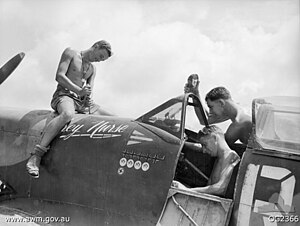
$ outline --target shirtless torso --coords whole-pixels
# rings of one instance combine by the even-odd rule
[[[93,65],[89,62],[87,62],[83,61],[82,56],[79,51],[77,51],[69,49],[71,55],[72,53],[73,57],[71,61],[68,69],[66,75],[72,82],[81,87],[83,86],[85,81],[93,74]]]
[[[225,134],[225,138],[228,144],[230,145],[234,143],[238,140],[244,144],[247,144],[252,130],[252,124],[251,117],[245,114],[243,114],[238,120],[234,120],[229,126]]]
[[[217,158],[214,164],[214,166],[208,182],[208,185],[210,185],[214,184],[218,182],[226,175],[227,175],[227,171],[230,170],[235,167],[238,163],[240,159],[240,158],[237,153],[231,150],[230,150],[226,157],[224,158]]]
[[[242,108],[231,100],[220,100],[212,101],[208,99],[207,104],[209,108],[208,119],[209,124],[212,124],[224,122],[231,119],[231,123],[228,128],[225,134],[225,139],[228,144],[231,145],[235,143],[238,140],[244,144],[247,144],[252,130],[252,120],[250,116],[246,114]]]
[[[72,91],[78,91],[71,87],[70,88],[70,83],[71,82],[79,87],[82,87],[88,79],[89,79],[95,74],[93,65],[89,62],[88,61],[84,61],[83,58],[82,54],[78,51],[74,50],[70,48],[67,48],[64,52],[61,59],[57,75],[60,71],[65,72],[66,77],[70,80],[70,82],[67,81],[63,81],[63,83],[69,83],[65,88],[67,88]]]
[[[226,141],[224,136],[216,126],[211,126],[209,127],[215,129],[215,131],[210,131],[209,134],[205,135],[200,138],[200,142],[202,146],[202,148],[198,145],[188,144],[189,148],[193,146],[194,151],[198,149],[199,152],[207,153],[212,156],[217,157],[214,166],[207,184],[207,186],[203,187],[188,188],[184,186],[184,185],[177,181],[173,181],[173,186],[178,188],[197,192],[204,193],[219,195],[223,195],[226,193],[227,187],[230,181],[234,168],[239,162],[240,158],[236,152],[230,149]],[[208,130],[210,130],[205,128],[204,127],[203,131]]]
[[[66,102],[66,97],[70,103],[69,98],[73,99],[75,108],[76,112],[84,113],[86,112],[87,98],[91,95],[94,82],[95,73],[95,69],[92,63],[87,60],[83,56],[82,52],[68,48],[63,52],[56,75],[56,79],[58,82],[57,88],[53,95],[51,103],[51,107],[56,111],[58,111],[59,103]],[[91,103],[89,104],[89,112],[96,112],[99,106]],[[69,106],[67,110],[74,112],[72,110]],[[66,104],[63,108],[66,109]]]

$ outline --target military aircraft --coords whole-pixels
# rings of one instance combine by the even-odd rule
[[[185,142],[198,142],[197,137],[198,131],[203,128],[196,115],[195,108],[199,109],[204,120],[206,115],[200,100],[192,92],[171,99],[136,119],[131,119],[114,116],[102,116],[78,114],[65,126],[51,143],[51,148],[43,158],[41,165],[39,179],[33,179],[27,174],[25,165],[33,148],[40,140],[46,124],[56,115],[50,110],[29,110],[17,108],[0,107],[0,225],[80,225],[145,226],[232,225],[298,225],[300,210],[300,171],[299,167],[300,153],[300,98],[272,98],[254,99],[252,108],[253,132],[248,146],[237,143],[230,147],[242,157],[240,165],[236,166],[224,197],[185,191],[171,186],[174,178],[190,187],[205,186],[213,168],[214,158],[206,154],[189,149]],[[19,54],[0,69],[0,78],[1,84],[24,58],[24,54]]]

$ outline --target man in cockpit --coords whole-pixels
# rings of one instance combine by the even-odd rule
[[[47,124],[40,143],[36,145],[26,165],[26,169],[31,176],[35,178],[39,178],[39,169],[41,158],[49,150],[49,145],[53,139],[66,124],[70,122],[76,112],[79,113],[90,114],[111,115],[110,113],[102,109],[91,100],[91,96],[96,72],[96,67],[91,63],[104,61],[112,56],[111,46],[108,42],[102,40],[93,44],[93,46],[86,50],[82,51],[78,51],[71,48],[66,48],[62,54],[56,74],[56,80],[58,83],[57,88],[53,95],[51,106],[59,115],[53,119]]]
[[[224,87],[217,87],[208,92],[205,98],[209,111],[205,110],[208,116],[208,123],[211,124],[220,123],[231,119],[231,123],[228,128],[225,134],[225,138],[228,144],[231,145],[235,143],[238,140],[244,144],[247,145],[250,136],[252,131],[252,120],[250,116],[246,114],[242,108],[235,102],[233,100],[229,91]],[[199,93],[199,79],[197,74],[189,75],[188,81],[184,88],[184,92],[187,93],[191,92],[197,96],[201,101]],[[204,125],[204,121],[200,112],[198,108],[195,108],[196,113],[201,124]]]
[[[173,181],[172,185],[177,188],[185,190],[211,194],[223,196],[226,192],[234,167],[240,162],[240,158],[236,152],[230,149],[225,139],[224,134],[221,129],[214,125],[205,128],[199,132],[199,143],[194,143],[186,142],[186,144],[189,148],[206,153],[216,158],[213,169],[208,182],[207,186],[203,187],[188,188],[181,183],[177,181]]]

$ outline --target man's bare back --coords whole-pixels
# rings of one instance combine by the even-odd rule
[[[243,144],[247,144],[251,134],[252,130],[252,124],[251,117],[243,113],[243,115],[237,120],[232,121],[232,122],[229,126],[225,134],[225,138],[228,144],[232,144],[236,142],[234,141],[240,140]]]

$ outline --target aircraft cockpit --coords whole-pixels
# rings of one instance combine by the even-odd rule
[[[202,112],[202,118],[206,117],[199,99],[194,94],[187,94],[172,99],[164,103],[136,120],[161,129],[175,136],[181,140],[182,148],[177,165],[174,179],[179,180],[190,187],[197,186],[205,186],[207,182],[212,169],[213,165],[215,159],[206,154],[197,152],[195,150],[191,150],[188,146],[184,145],[186,141],[195,143],[199,142],[197,139],[197,134],[205,125],[201,125],[196,111]]]
[[[177,137],[181,141],[181,146],[174,176],[174,180],[180,181],[180,182],[189,187],[199,187],[206,186],[213,169],[215,158],[206,153],[201,152],[194,149],[186,143],[199,143],[198,134],[208,123],[206,114],[199,98],[190,93],[172,99],[164,103],[151,111],[140,117],[137,121],[156,127],[164,131]],[[237,168],[232,176],[232,180],[227,190],[225,197],[228,198],[233,198],[234,183],[236,178]],[[236,145],[235,150],[240,156],[245,150],[246,146]]]
[[[187,142],[198,143],[197,136],[199,131],[202,130],[205,125],[201,125],[199,118],[199,112],[202,113],[202,118],[206,117],[199,99],[194,94],[186,94],[170,100],[161,105],[138,119],[138,121],[145,123],[152,126],[157,127],[167,132],[172,134],[181,140],[181,150],[176,169],[174,179],[180,181],[190,187],[201,186],[205,186],[211,173],[215,159],[209,155],[204,153],[195,151],[184,144]]]
[[[252,167],[273,168],[275,172],[279,171],[284,175],[288,172],[292,172],[296,175],[297,173],[293,167],[298,163],[293,160],[299,160],[300,134],[299,126],[300,120],[299,98],[282,97],[258,99],[253,100],[252,113],[253,128],[252,135],[247,146],[236,142],[231,148],[243,159],[242,163],[235,167],[225,194],[223,197],[201,193],[184,192],[170,186],[169,195],[164,209],[164,213],[159,221],[157,225],[161,226],[168,225],[177,225],[179,221],[184,225],[197,225],[198,220],[202,222],[198,216],[202,216],[202,219],[213,219],[221,225],[227,225],[234,199],[238,202],[245,203],[248,197],[248,193],[244,196],[242,186],[247,186],[254,183],[244,183],[244,181],[254,177],[243,177],[246,169],[252,173]],[[202,187],[206,186],[213,169],[215,158],[209,155],[191,148],[187,143],[199,143],[198,136],[199,131],[205,126],[200,123],[199,116],[207,126],[207,119],[201,103],[197,97],[190,93],[171,99],[138,119],[141,122],[158,128],[177,137],[180,141],[180,147],[173,179],[183,184],[187,187]],[[263,177],[257,177],[258,182],[266,177],[270,177],[274,180],[272,186],[265,190],[260,190],[259,185],[250,188],[258,190],[257,194],[262,193],[267,197],[277,192],[274,185],[278,176],[271,175],[272,171],[264,172]],[[288,186],[295,187],[296,191],[298,185],[295,184],[295,177],[291,176]],[[290,199],[293,196],[293,192],[286,196]],[[275,163],[279,165],[274,166],[274,158],[278,158]],[[264,185],[272,182],[270,181],[264,181]],[[285,165],[288,160],[291,166]],[[287,185],[287,183],[282,183],[281,187]],[[286,159],[280,159],[283,155]],[[254,216],[258,218],[264,215]],[[252,205],[250,200],[248,206]],[[239,208],[236,206],[235,211]],[[200,212],[204,210],[208,212]]]
[[[195,143],[198,131],[202,129],[204,126],[200,124],[198,117],[195,110],[197,107],[204,115],[204,111],[202,110],[202,106],[198,98],[192,94],[186,94],[172,99],[159,106],[136,120],[159,128],[167,132],[172,134],[178,138],[182,140],[194,140]],[[203,118],[207,116],[202,115]]]
[[[188,187],[203,187],[207,185],[214,166],[215,158],[206,153],[198,151],[190,147],[187,143],[199,143],[198,136],[199,131],[205,126],[200,123],[199,117],[202,117],[201,121],[208,125],[206,115],[198,97],[190,93],[172,99],[166,102],[137,119],[138,123],[146,124],[157,128],[175,136],[179,139],[181,145],[179,147],[178,156],[173,179],[183,184]],[[187,225],[190,223],[197,225],[193,220],[184,210],[186,208],[194,209],[196,212],[203,207],[203,209],[209,203],[215,208],[210,208],[206,213],[208,222],[211,217],[216,218],[220,218],[220,221],[225,223],[227,216],[230,212],[232,200],[227,198],[232,198],[233,186],[229,189],[232,191],[230,196],[225,196],[221,197],[207,194],[193,193],[186,193],[170,186],[169,197],[166,203],[164,214],[157,225],[174,225],[169,222],[176,224],[181,220],[174,217],[183,214],[186,216],[182,225]]]

